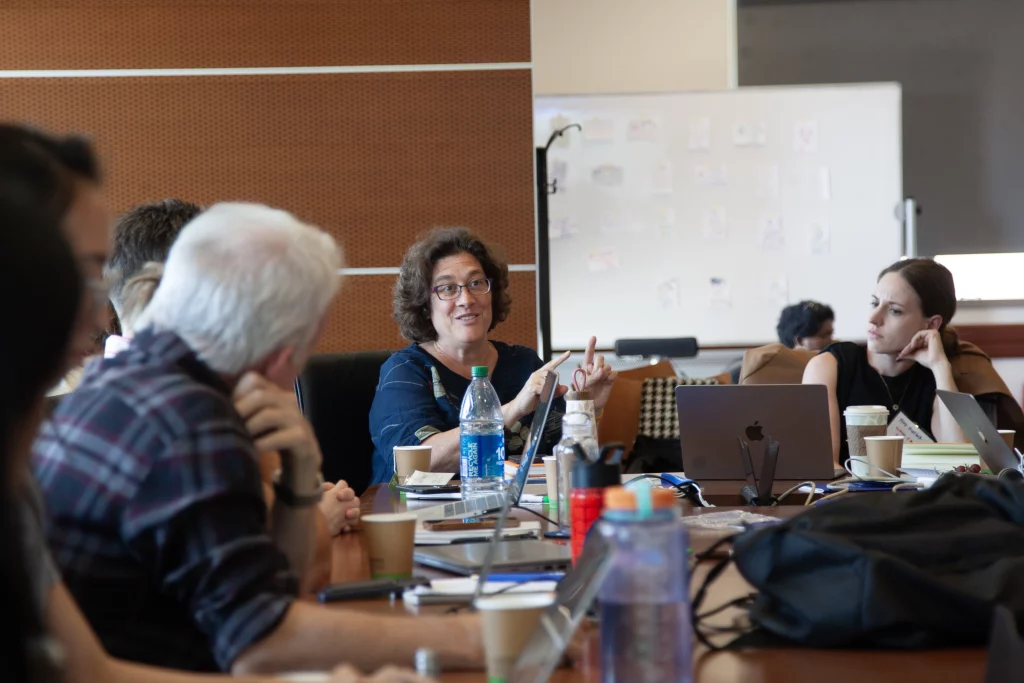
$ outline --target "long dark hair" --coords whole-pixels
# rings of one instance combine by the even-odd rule
[[[0,639],[0,669],[9,681],[39,681],[41,668],[38,645],[44,634],[42,617],[32,599],[33,593],[19,547],[24,547],[20,515],[24,512],[18,504],[24,475],[24,453],[12,452],[27,424],[32,424],[48,388],[54,385],[64,371],[65,355],[80,301],[82,286],[74,255],[60,228],[60,203],[63,191],[72,182],[59,162],[48,160],[44,151],[40,157],[27,157],[0,132],[0,291],[5,293],[5,313],[22,327],[21,333],[0,335],[0,447],[0,546],[6,549],[0,560],[0,599],[8,625],[13,621],[13,637]],[[35,175],[29,183],[18,164],[2,163],[16,157],[34,159],[27,171]],[[54,194],[41,203],[38,188],[49,189]]]
[[[942,320],[939,330],[947,358],[957,354],[959,350],[959,338],[955,329],[949,325],[956,311],[957,303],[953,276],[947,268],[934,260],[925,258],[914,258],[898,261],[879,273],[878,280],[890,273],[898,273],[916,293],[920,301],[923,314],[927,317],[938,315]]]

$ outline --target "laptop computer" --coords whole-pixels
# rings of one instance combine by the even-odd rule
[[[844,474],[833,467],[831,430],[827,392],[825,385],[759,385],[711,386],[677,386],[676,391],[681,453],[684,471],[687,477],[696,481],[715,480],[744,480],[746,476],[738,439],[749,442],[755,471],[760,472],[767,435],[779,442],[778,459],[774,476],[776,480],[828,481]]]
[[[547,681],[560,662],[576,630],[587,614],[611,567],[612,556],[603,537],[596,533],[590,535],[577,562],[558,584],[554,603],[547,608],[522,650],[507,679],[508,683],[543,683]]]
[[[475,543],[423,547],[415,550],[413,559],[420,564],[465,576],[480,572],[477,590],[478,595],[491,569],[522,572],[546,571],[565,568],[571,561],[571,549],[567,546],[535,539],[517,540],[502,540],[502,531],[510,509],[519,503],[529,472],[530,466],[539,447],[553,396],[556,379],[555,373],[549,373],[534,414],[534,419],[517,474],[503,494],[489,494],[465,501],[432,507],[416,513],[420,519],[442,519],[432,515],[439,514],[463,517],[499,511],[499,518],[489,544]]]
[[[484,515],[501,510],[507,498],[511,498],[513,506],[518,503],[526,484],[531,466],[540,446],[554,395],[554,391],[557,381],[557,373],[549,372],[540,394],[517,473],[505,491],[479,495],[469,499],[418,509],[414,511],[419,520],[437,520],[466,518]]]
[[[941,390],[937,390],[937,394],[958,424],[966,437],[975,448],[983,461],[997,474],[1006,469],[1021,470],[1021,462],[1014,450],[1007,445],[973,395]]]

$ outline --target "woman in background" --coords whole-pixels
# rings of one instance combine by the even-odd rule
[[[956,310],[956,298],[953,277],[945,267],[929,259],[918,258],[900,261],[881,271],[872,297],[867,329],[867,346],[844,341],[830,345],[807,365],[803,378],[804,384],[824,384],[828,390],[834,461],[837,467],[849,458],[844,413],[847,407],[857,405],[883,405],[889,408],[890,423],[900,412],[941,442],[962,442],[963,435],[954,419],[938,398],[935,390],[957,391],[949,360],[958,353],[959,338],[949,324]]]

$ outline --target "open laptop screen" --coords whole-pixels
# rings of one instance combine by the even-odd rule
[[[568,646],[576,629],[584,619],[611,567],[612,555],[604,538],[596,531],[589,534],[583,551],[576,563],[558,584],[554,603],[545,610],[537,626],[524,646],[508,679],[508,683],[542,683],[548,680]]]
[[[473,599],[480,596],[491,570],[509,511],[514,505],[518,504],[527,480],[531,465],[541,442],[545,424],[549,413],[558,375],[549,371],[539,398],[524,451],[516,474],[508,488],[489,544],[488,551],[481,569]]]

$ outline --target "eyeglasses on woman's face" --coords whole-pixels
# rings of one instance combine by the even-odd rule
[[[431,289],[436,295],[439,300],[445,301],[457,299],[461,296],[463,289],[468,290],[470,294],[477,296],[481,296],[490,292],[492,284],[492,278],[480,278],[472,280],[465,284],[448,283],[436,286]]]

